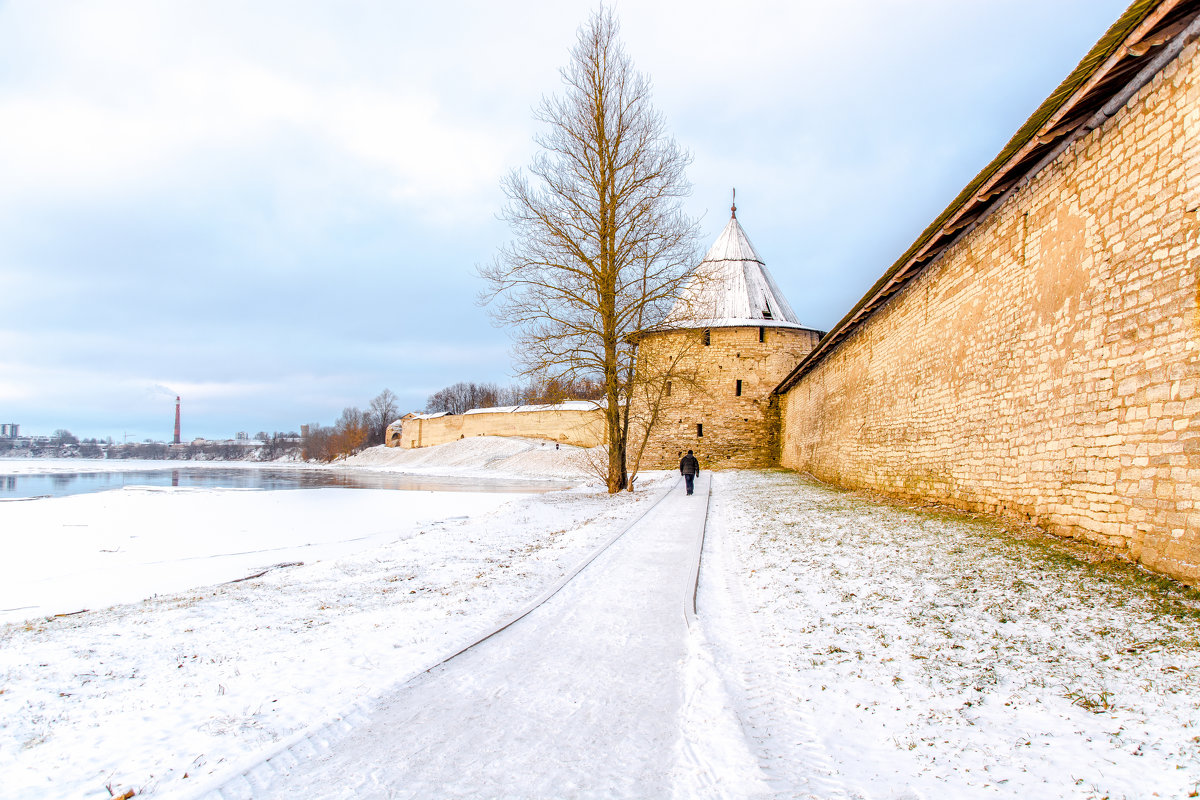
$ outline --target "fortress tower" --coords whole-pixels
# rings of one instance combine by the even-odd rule
[[[635,398],[635,420],[643,425],[653,419],[639,468],[674,468],[688,448],[694,450],[705,468],[772,466],[778,462],[778,407],[772,391],[817,343],[823,333],[800,324],[739,222],[733,205],[730,220],[693,273],[684,293],[660,328],[637,335],[639,373],[647,377],[640,396]],[[641,431],[630,444],[636,450]]]

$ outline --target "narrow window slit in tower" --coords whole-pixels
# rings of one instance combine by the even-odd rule
[[[672,381],[667,381],[665,385],[665,396],[671,396],[672,392]]]
[[[703,436],[703,423],[696,423],[696,436],[699,438]]]
[[[758,341],[761,343],[765,342],[765,329],[762,325],[758,329]]]
[[[711,338],[709,329],[705,329],[703,332],[703,345],[707,346],[710,345]]]
[[[742,396],[742,379],[737,379],[736,381],[735,396]]]

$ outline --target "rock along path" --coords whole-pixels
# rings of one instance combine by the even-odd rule
[[[410,682],[379,702],[345,737],[305,758],[273,759],[270,771],[255,771],[254,797],[404,798],[409,797],[668,797],[678,790],[681,717],[685,695],[684,664],[689,654],[685,606],[691,602],[693,568],[704,523],[710,475],[703,473],[694,496],[686,496],[680,482],[663,501],[550,600],[507,629]]]

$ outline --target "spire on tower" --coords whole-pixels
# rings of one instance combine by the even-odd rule
[[[731,217],[732,218],[736,218],[736,188],[734,187],[732,191]]]
[[[732,216],[725,228],[707,252],[667,318],[666,326],[680,328],[757,326],[804,328],[767,269],[762,258],[754,248],[736,216]],[[736,214],[735,201],[730,212]]]

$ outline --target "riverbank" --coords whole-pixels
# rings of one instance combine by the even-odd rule
[[[414,449],[390,448],[380,445],[331,463],[309,462],[286,458],[267,461],[237,460],[231,461],[205,460],[0,457],[0,476],[65,473],[125,472],[169,469],[176,467],[203,469],[242,468],[246,469],[363,470],[460,477],[539,478],[566,480],[574,483],[600,481],[589,450],[542,440],[511,437],[475,437],[435,447]]]

